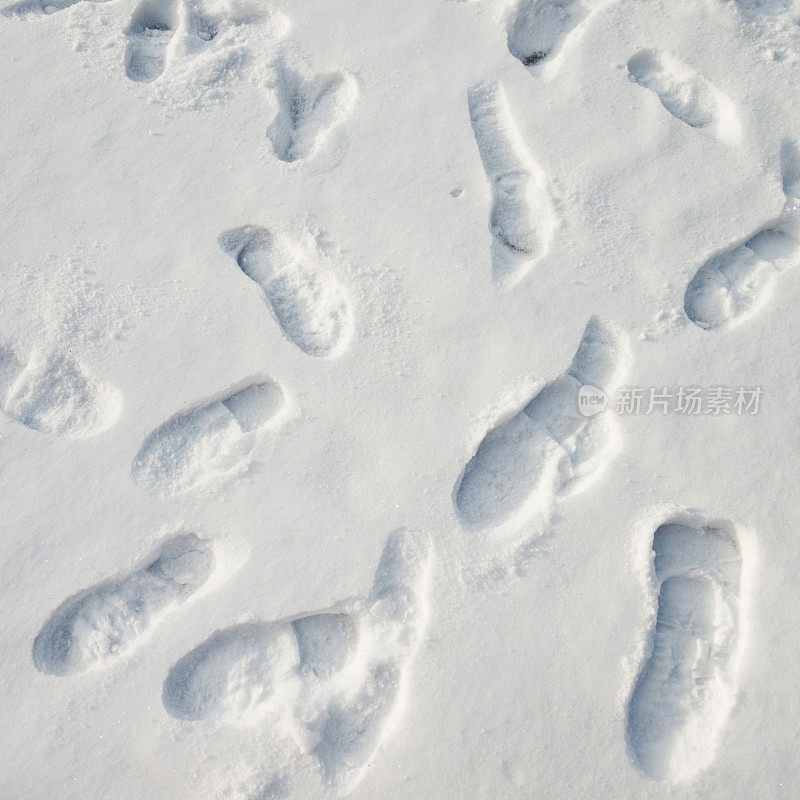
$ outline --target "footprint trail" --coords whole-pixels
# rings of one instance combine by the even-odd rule
[[[757,232],[742,244],[714,256],[704,263],[689,283],[684,296],[684,310],[691,321],[705,330],[725,330],[753,317],[768,301],[781,270],[793,265],[797,260],[800,243],[800,154],[794,141],[785,141],[781,153],[781,165],[783,176],[783,187],[786,198],[782,213],[776,221]]]
[[[657,614],[649,653],[633,691],[628,710],[627,733],[632,755],[642,771],[653,779],[680,783],[691,779],[713,762],[721,735],[736,700],[738,667],[742,624],[740,602],[742,552],[735,527],[729,523],[681,519],[664,523],[655,531],[653,545],[657,599]]]
[[[494,528],[518,516],[528,516],[537,509],[548,508],[556,497],[579,491],[598,475],[612,455],[615,436],[613,414],[607,409],[584,416],[579,409],[579,397],[582,386],[594,387],[610,397],[616,389],[626,362],[626,347],[621,333],[614,327],[593,316],[587,325],[577,352],[570,366],[563,375],[545,386],[521,411],[486,434],[461,476],[455,494],[455,504],[461,522],[469,529]]]
[[[530,155],[513,120],[502,85],[495,82],[475,85],[468,93],[469,113],[478,149],[492,192],[490,227],[492,235],[492,272],[495,283],[502,286],[515,284],[548,252],[558,223],[558,219],[547,189],[546,177]]]
[[[211,488],[245,472],[250,464],[252,451],[262,434],[275,425],[281,411],[285,406],[285,396],[279,385],[271,381],[251,385],[224,398],[173,417],[147,437],[134,460],[131,475],[150,494],[169,495],[198,488]]]
[[[36,638],[33,647],[33,661],[40,672],[61,676],[81,672],[92,667],[105,665],[130,652],[146,632],[153,627],[168,609],[184,602],[207,581],[216,566],[212,544],[192,534],[181,534],[166,542],[158,555],[149,565],[120,579],[101,584],[70,598],[55,611]]]
[[[31,429],[42,433],[65,438],[85,438],[105,431],[115,423],[121,411],[123,399],[116,388],[91,376],[76,362],[69,357],[54,351],[37,350],[25,361],[10,349],[0,345],[0,407],[9,416]]]
[[[180,719],[216,721],[234,725],[270,724],[295,741],[301,752],[314,754],[325,781],[337,794],[344,795],[358,783],[381,742],[387,737],[402,708],[403,684],[425,629],[432,555],[429,537],[416,531],[399,530],[391,534],[384,548],[370,594],[347,611],[314,614],[283,622],[244,624],[219,632],[179,660],[170,670],[163,687],[163,703],[170,714]]]
[[[259,286],[285,336],[309,356],[326,357],[337,355],[344,350],[352,333],[353,323],[351,306],[344,288],[334,273],[329,259],[314,236],[306,231],[298,236],[272,231],[260,226],[247,225],[222,233],[218,239],[219,246],[237,262],[241,270]]]
[[[666,110],[688,126],[706,131],[723,143],[733,145],[741,141],[741,127],[735,105],[730,98],[687,65],[670,54],[659,50],[647,49],[638,52],[628,60],[628,78],[637,84],[654,92]]]

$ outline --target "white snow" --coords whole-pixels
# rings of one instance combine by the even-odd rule
[[[800,268],[800,2],[796,0],[410,0],[406,3],[302,0],[24,0],[1,7],[0,157],[0,517],[3,521],[0,692],[6,722],[0,754],[0,796],[23,800],[349,798],[795,798],[800,781],[797,587],[800,450]],[[759,413],[663,413],[653,398],[696,389],[735,401],[737,387],[760,391]],[[616,401],[637,386],[644,394],[642,414],[625,413]]]

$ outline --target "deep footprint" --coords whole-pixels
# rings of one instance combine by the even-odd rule
[[[496,83],[478,84],[469,91],[468,102],[471,122],[482,162],[492,190],[492,204],[490,226],[492,237],[492,277],[498,285],[509,285],[515,283],[539,260],[548,253],[558,221],[547,187],[545,175],[533,160],[526,148],[511,114],[502,84]]]
[[[307,354],[318,357],[335,356],[344,349],[352,332],[352,313],[347,295],[314,237],[309,234],[295,236],[254,225],[247,225],[223,233],[218,240],[220,247],[236,261],[242,271],[260,287],[285,336]]]
[[[122,406],[122,397],[114,387],[87,374],[82,367],[66,355],[37,350],[25,361],[9,349],[0,346],[0,406],[7,415],[31,429],[46,434],[67,438],[83,438],[97,434],[110,428],[118,419]]]
[[[315,75],[310,74],[301,65],[293,65],[285,58],[279,63],[276,84],[278,111],[267,132],[268,137],[278,158],[288,163],[292,163],[308,159],[321,149],[330,136],[345,122],[355,106],[358,95],[358,86],[353,76],[343,72],[332,72]]]
[[[609,409],[585,416],[579,410],[579,392],[584,385],[601,390],[611,402],[626,360],[624,339],[617,329],[593,317],[587,325],[579,347],[568,370],[560,377],[547,385],[516,415],[494,428],[485,436],[457,484],[455,503],[459,517],[466,528],[481,529],[499,526],[518,514],[549,505],[557,495],[576,492],[597,476],[610,457],[614,436],[613,421]]]
[[[245,472],[249,466],[253,449],[259,437],[274,421],[285,404],[284,393],[278,384],[268,381],[251,385],[224,398],[171,418],[147,437],[133,462],[132,478],[151,494],[169,495],[202,487],[210,488]]]
[[[724,143],[735,144],[741,140],[741,127],[735,105],[730,98],[687,65],[668,53],[651,49],[638,52],[628,60],[628,74],[631,81],[654,92],[666,110],[688,126],[706,131]]]
[[[507,40],[509,51],[527,67],[539,72],[544,72],[546,77],[554,77],[559,65],[554,62],[566,41],[588,17],[591,12],[583,3],[576,0],[521,0],[509,16],[507,27]]]
[[[658,598],[657,615],[649,653],[630,700],[627,723],[628,740],[635,762],[652,779],[679,782],[690,780],[710,765],[736,698],[738,656],[741,624],[739,599],[740,595],[742,557],[735,527],[728,523],[693,520],[670,521],[660,526],[654,534],[655,578]]]
[[[246,624],[218,632],[170,668],[163,690],[164,705],[170,714],[183,720],[214,720],[236,725],[250,725],[266,720],[295,741],[302,752],[315,754],[327,783],[343,794],[355,786],[399,713],[398,698],[401,685],[426,626],[431,557],[430,538],[418,532],[403,530],[394,532],[386,543],[369,597],[348,611],[314,614],[283,622]]]
[[[786,141],[780,154],[786,200],[781,215],[775,222],[756,233],[744,243],[710,258],[698,271],[687,286],[684,299],[684,310],[692,322],[705,330],[724,330],[751,318],[765,305],[781,270],[796,262],[800,243],[800,157],[795,143]]]
[[[70,598],[55,611],[36,638],[33,647],[33,661],[40,672],[61,676],[81,672],[92,667],[110,663],[132,650],[145,632],[154,627],[161,615],[171,607],[185,601],[205,583],[215,567],[213,545],[191,534],[180,534],[163,545],[158,556],[147,566],[120,579],[101,584]]]
[[[175,0],[145,0],[136,10],[125,33],[127,38],[125,57],[126,74],[130,79],[138,82],[149,83],[154,81],[165,71],[167,56],[167,49],[178,26],[178,8]]]

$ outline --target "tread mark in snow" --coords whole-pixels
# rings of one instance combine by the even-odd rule
[[[213,544],[192,534],[181,534],[167,541],[161,548],[158,556],[148,565],[122,578],[100,584],[67,600],[56,610],[37,636],[33,646],[33,659],[39,672],[56,675],[74,674],[92,667],[109,663],[132,649],[144,633],[153,627],[167,609],[184,601],[206,582],[215,566]]]
[[[741,127],[735,105],[730,98],[687,65],[667,52],[646,48],[634,54],[628,61],[628,74],[631,81],[654,92],[666,110],[688,126],[706,131],[722,142],[736,145],[741,139]]]
[[[251,453],[260,435],[273,423],[285,404],[284,394],[279,385],[271,381],[251,385],[225,398],[174,416],[147,437],[134,460],[131,473],[134,480],[151,494],[169,495],[204,486],[209,487],[246,472],[251,460]]]
[[[346,292],[328,263],[317,241],[309,234],[295,236],[254,225],[246,225],[221,234],[218,240],[220,247],[236,261],[242,271],[259,286],[285,336],[307,354],[318,357],[338,355],[347,346],[353,327],[351,307]]]
[[[455,504],[460,518],[467,528],[481,529],[499,526],[539,501],[549,504],[556,495],[576,492],[597,476],[610,457],[614,434],[612,415],[607,409],[585,416],[579,411],[579,394],[583,386],[601,390],[609,398],[617,386],[626,361],[625,346],[621,332],[593,316],[586,327],[582,340],[570,366],[563,375],[547,385],[519,412],[487,433],[462,474],[455,493]]]
[[[800,241],[800,156],[796,143],[786,140],[781,151],[781,164],[784,190],[786,198],[782,212],[777,220],[754,234],[745,242],[712,257],[703,264],[687,286],[684,299],[684,310],[691,321],[705,330],[723,330],[744,321],[757,313],[768,300],[780,270],[796,260]]]
[[[431,560],[430,538],[416,531],[399,530],[391,534],[385,546],[369,596],[346,612],[313,614],[282,622],[242,624],[216,633],[173,665],[163,685],[163,705],[172,716],[188,720],[213,720],[233,725],[252,725],[267,720],[296,741],[302,753],[313,753],[321,766],[326,780],[341,795],[354,788],[400,711],[402,686],[426,626]]]
[[[654,534],[655,582],[657,613],[649,652],[631,696],[627,720],[627,736],[632,755],[642,771],[655,780],[688,781],[712,763],[720,736],[736,700],[738,657],[741,634],[740,597],[742,562],[740,544],[734,525],[721,522],[707,523],[677,518],[661,525]]]
[[[530,268],[548,252],[558,221],[547,187],[544,173],[533,160],[526,148],[511,114],[502,85],[496,82],[476,85],[469,91],[468,102],[471,122],[479,152],[492,192],[490,227],[492,235],[492,272],[494,281],[499,285],[511,285],[521,279]]]
[[[43,433],[66,438],[82,438],[94,435],[110,428],[118,418],[122,407],[122,398],[117,389],[88,375],[77,362],[65,355],[36,349],[25,363],[8,349],[0,346],[0,406],[5,413],[29,428]]]

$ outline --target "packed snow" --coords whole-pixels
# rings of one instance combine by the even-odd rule
[[[0,7],[1,82],[0,509],[3,518],[0,689],[6,722],[0,754],[0,797],[16,800],[186,800],[688,798],[795,798],[800,784],[797,585],[800,452],[800,269],[800,0],[412,0],[408,3],[296,0],[22,0]]]

